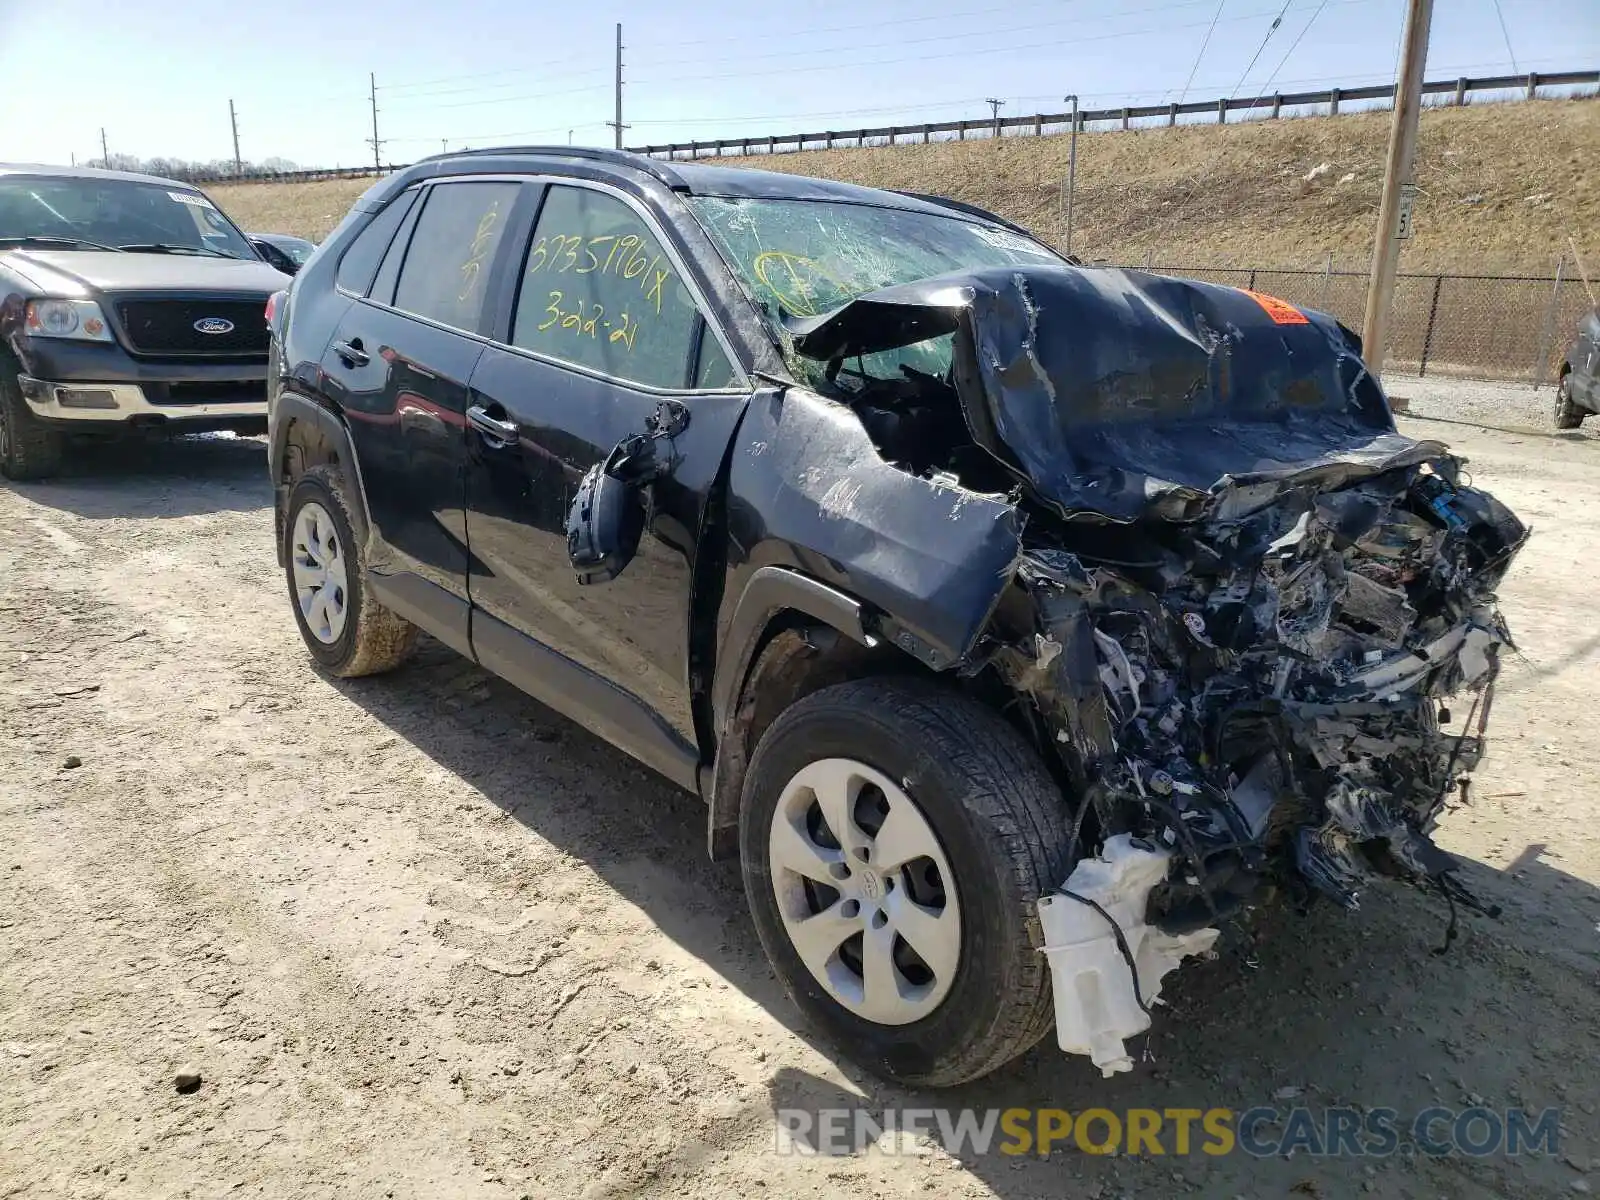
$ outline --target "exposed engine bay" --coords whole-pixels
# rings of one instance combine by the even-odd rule
[[[1511,644],[1494,592],[1528,531],[1505,506],[1471,485],[1463,462],[1440,445],[1401,436],[1350,332],[1329,318],[1237,290],[1128,272],[1029,268],[948,277],[887,289],[790,328],[796,354],[823,366],[817,389],[849,403],[886,460],[917,476],[1012,504],[1025,518],[1015,559],[987,620],[956,666],[971,681],[1000,680],[1063,781],[1080,865],[1059,892],[1076,914],[1071,952],[1048,944],[1055,980],[1062,1047],[1091,1055],[1106,1072],[1131,1068],[1119,1040],[1146,1026],[1161,974],[1210,944],[1221,921],[1268,887],[1353,907],[1373,874],[1404,879],[1482,912],[1429,834],[1482,755],[1500,652]],[[1081,989],[1090,975],[1111,1018],[1098,1030],[1060,1009],[1064,987]],[[940,376],[891,352],[948,337],[949,370]],[[1106,953],[1126,963],[1121,983],[1106,981]],[[1068,927],[1041,903],[1046,931]]]

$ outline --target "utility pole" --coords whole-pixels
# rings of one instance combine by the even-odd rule
[[[1364,358],[1372,375],[1381,376],[1386,349],[1386,338],[1402,240],[1409,237],[1412,183],[1423,78],[1431,25],[1432,0],[1409,0],[1400,76],[1396,85],[1393,117],[1362,333]]]
[[[102,157],[102,166],[106,168],[110,167],[106,133],[104,126],[101,129]]]
[[[370,140],[373,150],[375,171],[381,174],[381,142],[378,131],[378,110],[376,102],[376,92],[375,73],[369,73],[370,95],[372,122],[372,136]]]
[[[243,174],[239,140],[239,135],[234,101],[230,98],[229,105],[234,153],[234,162],[236,176]]]
[[[1064,253],[1070,254],[1071,250],[1073,223],[1073,205],[1075,186],[1076,160],[1076,146],[1079,122],[1079,97],[1074,94],[1064,98],[1071,103],[1069,142],[1069,162],[1065,193],[1065,214]]]
[[[984,101],[991,107],[993,119],[993,136],[997,138],[1001,136],[1001,130],[999,110],[1005,103],[1003,99],[989,98]]]
[[[614,147],[620,151],[623,147],[623,130],[628,127],[623,124],[623,48],[621,23],[617,23],[615,29],[615,74],[614,81],[615,103],[615,120],[607,123],[614,129]]]

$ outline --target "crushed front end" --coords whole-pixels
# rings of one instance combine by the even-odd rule
[[[1354,907],[1369,876],[1394,876],[1475,906],[1430,832],[1481,756],[1500,652],[1511,644],[1494,592],[1528,533],[1511,512],[1467,480],[1463,462],[1440,445],[1401,436],[1353,335],[1330,318],[1233,289],[1127,272],[1059,269],[988,271],[884,290],[795,330],[798,352],[835,362],[948,330],[953,346],[947,388],[958,400],[970,441],[1009,471],[1026,522],[1012,578],[961,669],[972,679],[999,678],[1064,782],[1078,867],[1039,908],[1056,987],[1058,1040],[1109,1072],[1132,1068],[1122,1040],[1147,1026],[1162,974],[1210,945],[1222,920],[1268,888]]]
[[[1237,512],[1237,495],[1221,493],[1215,514],[1190,526],[1123,530],[1116,550],[1076,547],[1069,531],[1040,536],[1024,552],[1017,579],[1028,600],[1023,636],[996,650],[996,661],[1016,687],[1031,697],[1087,801],[1078,812],[1098,843],[1122,833],[1171,859],[1162,877],[1151,882],[1141,920],[1165,935],[1180,936],[1215,925],[1268,884],[1355,907],[1362,882],[1374,873],[1404,879],[1473,905],[1429,833],[1481,755],[1500,651],[1511,642],[1493,593],[1526,531],[1492,496],[1462,484],[1460,460],[1443,454],[1331,491],[1293,487],[1255,511]]]

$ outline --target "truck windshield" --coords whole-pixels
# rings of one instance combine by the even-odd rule
[[[63,249],[75,244],[89,250],[95,247],[128,248],[168,253],[192,253],[250,259],[257,257],[242,235],[207,198],[195,191],[128,180],[39,176],[0,176],[0,242],[34,239],[60,240]]]
[[[688,202],[747,291],[783,339],[782,318],[823,315],[863,294],[889,286],[956,271],[1017,265],[1062,265],[1063,259],[1036,240],[1003,228],[953,216],[849,202],[701,196]],[[877,378],[897,378],[902,366],[941,376],[949,369],[951,339],[948,335],[899,349],[854,360],[854,373]]]

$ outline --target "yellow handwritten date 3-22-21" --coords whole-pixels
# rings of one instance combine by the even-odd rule
[[[558,328],[571,331],[576,335],[598,340],[601,331],[605,331],[606,341],[611,344],[620,344],[628,351],[632,351],[638,327],[637,321],[626,312],[620,313],[615,323],[608,319],[603,305],[596,304],[591,307],[586,300],[578,299],[576,309],[568,310],[561,308],[565,293],[552,289],[549,293],[549,302],[545,309],[546,319],[535,328],[541,332]]]
[[[540,237],[530,253],[526,270],[530,275],[543,270],[556,274],[574,273],[579,274],[602,273],[638,282],[639,289],[658,316],[662,310],[663,288],[674,277],[670,265],[663,266],[664,255],[653,251],[645,238],[633,234],[592,236],[553,234]]]

